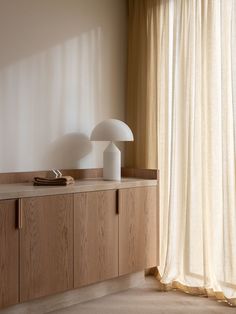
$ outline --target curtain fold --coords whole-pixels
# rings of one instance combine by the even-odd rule
[[[125,164],[127,167],[146,168],[156,168],[157,164],[157,154],[149,154],[152,150],[156,152],[157,148],[156,133],[157,135],[157,120],[156,115],[157,111],[156,102],[156,94],[155,90],[157,73],[156,68],[155,48],[156,42],[156,28],[151,24],[157,21],[149,16],[156,13],[149,8],[155,7],[156,0],[130,0],[128,8],[129,21],[128,46],[127,96],[126,117],[126,121],[133,131],[135,141],[126,144],[125,151]]]
[[[236,305],[236,129],[236,0],[152,0],[130,1],[129,20],[129,47],[127,121],[135,131],[136,138],[133,146],[127,149],[127,164],[138,167],[156,166],[158,150],[158,167],[160,171],[160,210],[161,258],[159,270],[161,281],[167,288],[176,287],[190,293],[205,294],[227,301],[230,305]]]

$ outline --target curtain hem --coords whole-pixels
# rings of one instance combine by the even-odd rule
[[[213,289],[209,289],[202,287],[193,287],[185,285],[177,281],[174,281],[170,283],[164,283],[161,281],[162,279],[158,269],[157,267],[154,272],[154,277],[160,282],[161,286],[161,290],[166,292],[171,291],[180,291],[185,293],[188,294],[201,297],[207,297],[211,299],[213,299],[219,302],[223,302],[228,304],[228,305],[232,307],[236,307],[236,298],[228,299],[230,298],[225,297],[225,296],[222,292],[218,291],[214,291]]]

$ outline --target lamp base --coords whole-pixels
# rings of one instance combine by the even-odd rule
[[[113,142],[110,142],[106,149],[104,150],[103,157],[103,179],[106,180],[111,180],[120,181],[121,179],[121,152]]]

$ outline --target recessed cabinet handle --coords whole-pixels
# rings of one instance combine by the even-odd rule
[[[119,215],[119,190],[116,190],[116,214]]]
[[[18,228],[18,229],[22,229],[22,203],[21,205],[22,201],[21,199],[18,199],[18,203],[17,206],[18,206],[17,210],[18,214],[17,212],[18,218],[17,216],[18,224],[17,222]]]

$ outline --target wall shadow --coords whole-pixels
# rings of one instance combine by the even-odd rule
[[[69,168],[67,169],[74,168],[79,168],[81,159],[87,156],[92,150],[92,144],[89,139],[85,134],[79,133],[73,132],[75,133],[69,133],[64,135],[51,143],[49,150],[46,152],[44,157],[50,169],[54,169]]]
[[[31,171],[46,169],[53,166],[57,162],[63,168],[74,165],[74,159],[68,164],[65,157],[55,161],[52,153],[45,158],[46,152],[53,151],[52,143],[62,140],[61,149],[66,148],[64,136],[68,141],[67,134],[79,133],[88,136],[95,125],[102,120],[111,117],[124,119],[125,87],[126,44],[126,1],[108,0],[40,0],[0,0],[0,42],[1,46],[0,57],[0,172]],[[98,143],[91,152],[77,164],[84,168],[101,167],[104,143]]]

